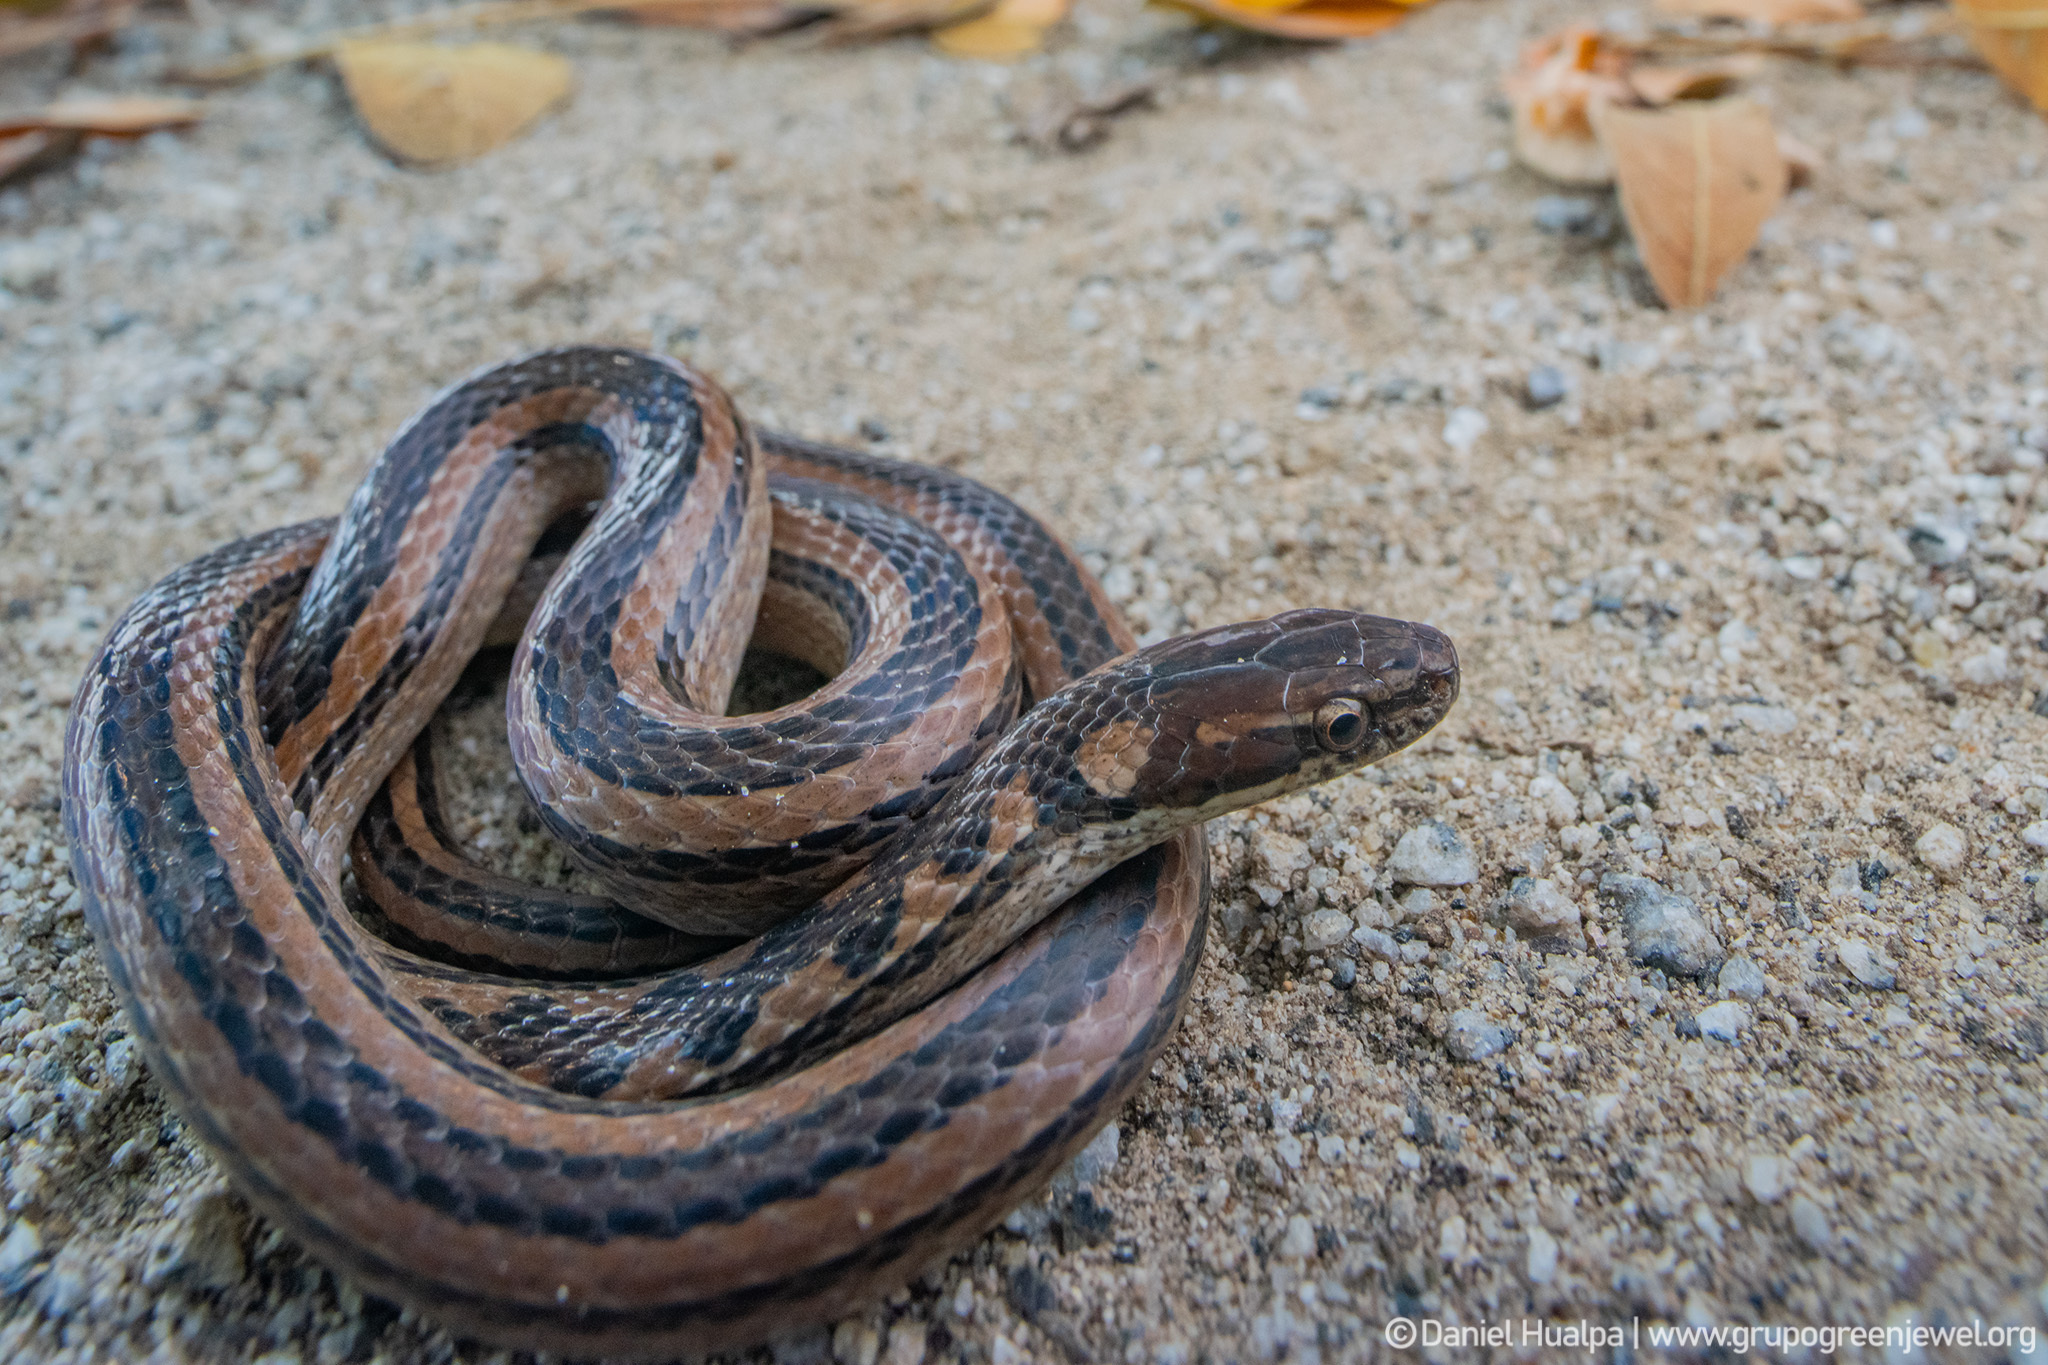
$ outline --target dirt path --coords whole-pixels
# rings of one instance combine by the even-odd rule
[[[1378,770],[1218,829],[1218,926],[1187,1025],[1081,1204],[1040,1205],[867,1317],[784,1346],[783,1360],[1340,1360],[1382,1355],[1385,1322],[1965,1323],[2048,1328],[2048,1202],[2042,1121],[2048,958],[2034,881],[2048,837],[2042,553],[2048,542],[2048,194],[2041,123],[1981,73],[1774,69],[1761,84],[1781,123],[1824,157],[1711,307],[1682,317],[1655,307],[1606,198],[1574,203],[1507,163],[1493,80],[1523,37],[1580,12],[1564,5],[1447,1],[1381,41],[1322,51],[1194,42],[1180,19],[1094,2],[1056,54],[1011,71],[940,61],[915,42],[831,53],[586,24],[529,35],[576,60],[581,93],[521,143],[451,173],[398,171],[368,148],[325,72],[283,71],[218,96],[199,131],[100,154],[0,197],[0,1179],[0,1356],[15,1360],[486,1360],[350,1292],[247,1214],[140,1074],[65,869],[55,798],[65,702],[112,616],[156,575],[231,535],[336,510],[376,448],[435,386],[527,348],[585,338],[673,348],[719,373],[760,421],[958,467],[1021,498],[1080,544],[1148,636],[1324,601],[1431,619],[1460,641],[1466,696],[1437,739]],[[1005,139],[1055,93],[1150,72],[1163,92],[1085,156],[1041,156]],[[1471,885],[1412,891],[1401,836],[1440,820],[1477,862]],[[164,61],[141,36],[69,84],[120,89]],[[31,61],[8,72],[41,93],[56,77]]]

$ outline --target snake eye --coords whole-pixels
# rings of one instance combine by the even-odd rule
[[[1369,728],[1360,703],[1350,699],[1339,699],[1324,704],[1315,714],[1313,722],[1314,737],[1320,746],[1332,752],[1347,753],[1356,749],[1366,738]]]

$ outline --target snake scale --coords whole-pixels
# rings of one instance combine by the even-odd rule
[[[1142,1079],[1178,1021],[1205,936],[1208,892],[1203,820],[1380,760],[1429,730],[1458,693],[1456,652],[1433,628],[1336,609],[1307,609],[1137,648],[1099,584],[1061,542],[1009,500],[957,475],[754,431],[715,383],[674,360],[626,350],[576,346],[476,374],[442,393],[386,448],[342,516],[242,539],[172,572],[124,613],[80,689],[67,738],[64,817],[88,916],[144,1054],[170,1100],[256,1206],[355,1282],[468,1334],[529,1350],[652,1357],[754,1342],[847,1312],[986,1230],[1084,1144]],[[580,896],[517,886],[471,865],[448,843],[421,734],[506,607],[549,527],[589,518],[522,627],[506,701],[516,767],[544,822],[611,893]],[[831,676],[811,699],[755,716],[723,714],[750,636]]]

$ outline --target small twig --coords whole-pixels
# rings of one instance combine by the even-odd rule
[[[1042,151],[1078,152],[1098,144],[1108,136],[1110,121],[1120,115],[1156,104],[1157,82],[1142,80],[1114,88],[1095,98],[1062,102],[1055,105],[1018,133],[1016,139]]]

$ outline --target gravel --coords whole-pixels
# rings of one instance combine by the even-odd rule
[[[1898,963],[1887,954],[1860,938],[1844,937],[1837,941],[1836,950],[1840,963],[1858,983],[1873,990],[1893,990],[1897,984]]]
[[[1631,956],[1640,963],[1686,977],[1705,977],[1717,971],[1725,957],[1723,946],[1691,898],[1673,893],[1647,878],[1610,873],[1600,880],[1599,893],[1621,913]]]
[[[1766,987],[1766,977],[1761,967],[1751,958],[1736,955],[1723,964],[1716,980],[1721,993],[1733,999],[1752,1003],[1762,998]]]
[[[234,535],[338,511],[375,451],[436,387],[528,348],[586,339],[674,348],[722,377],[757,423],[963,469],[1034,508],[1096,567],[1142,639],[1328,602],[1432,620],[1458,641],[1464,696],[1437,734],[1373,770],[1213,826],[1214,928],[1179,1033],[1122,1116],[1119,1158],[1071,1195],[776,1354],[781,1360],[1354,1359],[1392,1318],[1717,1321],[1754,1302],[1787,1323],[2045,1314],[2041,1070],[2048,1047],[2047,865],[2024,831],[2048,820],[2048,314],[2048,178],[2038,117],[1979,71],[1773,64],[1756,78],[1779,126],[1818,149],[1820,165],[1705,309],[1657,308],[1607,194],[1562,194],[1508,163],[1493,82],[1527,37],[1583,15],[1559,0],[1428,8],[1378,40],[1310,49],[1245,42],[1127,0],[1090,0],[1048,54],[1001,68],[947,62],[913,40],[848,51],[584,22],[506,31],[576,62],[580,93],[525,138],[474,164],[425,175],[371,151],[318,64],[213,92],[198,130],[103,147],[0,197],[0,1187],[10,1239],[37,1239],[0,1294],[0,1359],[484,1363],[493,1357],[363,1299],[249,1211],[139,1066],[65,863],[56,783],[67,700],[115,614],[159,574]],[[446,723],[456,833],[522,876],[560,876],[560,858],[526,837],[489,703]],[[102,54],[9,63],[18,102],[159,86],[188,32],[173,5]],[[1086,155],[1042,154],[1009,140],[1040,108],[1147,77],[1159,95]],[[1434,823],[1468,852],[1467,880],[1402,885],[1397,846]],[[1516,926],[1506,906],[1524,876],[1577,906],[1583,948]],[[1452,1055],[1453,1016],[1471,1010],[1513,1042],[1476,1063]],[[214,5],[224,23],[277,36],[289,8]],[[1838,952],[1853,938],[1892,979],[1875,989]],[[1939,861],[1914,846],[1940,825],[1961,837]],[[1711,1031],[1724,1004],[1749,1012],[1732,1044]]]
[[[1454,887],[1468,885],[1477,878],[1478,870],[1473,850],[1456,830],[1441,822],[1430,820],[1403,835],[1386,865],[1387,876],[1396,883],[1422,887]]]
[[[1445,1046],[1452,1056],[1464,1061],[1479,1061],[1505,1051],[1514,1041],[1514,1032],[1506,1026],[1492,1019],[1482,1010],[1467,1009],[1451,1012]]]

